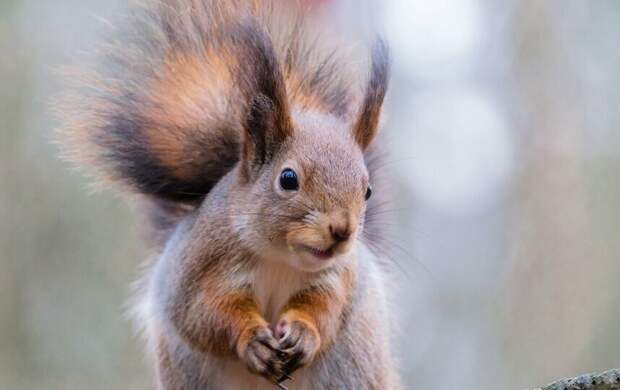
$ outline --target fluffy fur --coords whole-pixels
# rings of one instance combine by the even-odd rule
[[[251,34],[253,28],[269,34],[286,88],[287,100],[299,110],[315,110],[341,117],[350,116],[355,109],[360,87],[351,81],[357,76],[354,72],[341,72],[351,61],[341,47],[328,45],[309,25],[303,14],[305,10],[294,2],[248,1],[170,0],[165,2],[147,1],[135,6],[129,19],[99,51],[96,66],[70,72],[75,88],[59,102],[58,109],[65,123],[62,133],[65,156],[83,166],[94,167],[96,176],[112,180],[134,191],[173,200],[191,202],[200,201],[220,178],[233,167],[239,159],[241,124],[250,102],[247,97],[254,92],[256,73],[247,69],[255,65],[249,58],[256,58],[252,51],[260,48],[261,42],[247,42],[240,38]]]
[[[390,318],[386,309],[385,282],[377,258],[368,251],[360,238],[373,232],[365,217],[378,198],[364,199],[371,185],[375,194],[383,192],[375,178],[375,143],[389,72],[388,48],[379,40],[373,48],[368,81],[362,84],[353,60],[343,54],[343,46],[331,46],[314,34],[301,5],[295,2],[256,1],[172,0],[136,6],[127,28],[103,49],[98,67],[80,77],[74,93],[57,106],[66,123],[62,131],[65,154],[80,165],[94,167],[99,176],[141,195],[141,203],[149,216],[157,255],[142,281],[138,307],[161,389],[215,389],[270,388],[294,375],[289,389],[395,389],[400,385],[388,343]],[[279,186],[279,176],[284,169],[295,170],[300,188],[292,192]]]

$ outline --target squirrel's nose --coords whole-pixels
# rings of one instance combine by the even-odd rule
[[[351,232],[348,226],[339,226],[331,225],[330,223],[329,230],[331,235],[335,242],[343,242],[347,240],[348,240],[351,235]]]

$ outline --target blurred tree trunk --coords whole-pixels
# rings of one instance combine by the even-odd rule
[[[510,356],[508,364],[513,370],[511,383],[521,385],[525,378],[521,378],[524,368],[529,377],[542,378],[567,374],[566,370],[582,370],[591,364],[584,352],[591,342],[590,336],[605,303],[594,299],[605,295],[595,291],[600,273],[590,245],[592,238],[587,208],[583,145],[584,129],[584,108],[579,82],[579,70],[571,64],[570,45],[561,24],[566,22],[567,14],[557,15],[562,5],[534,0],[514,1],[513,38],[520,40],[515,42],[514,75],[524,112],[518,113],[517,128],[521,129],[525,165],[518,181],[516,206],[513,212],[514,231],[517,235],[510,253],[512,269],[505,287],[504,315],[503,320],[505,355]]]

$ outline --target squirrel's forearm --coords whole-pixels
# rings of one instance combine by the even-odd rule
[[[190,296],[186,294],[179,295],[173,304],[169,313],[170,319],[180,336],[193,348],[203,352],[210,352],[224,355],[231,354],[237,354],[240,345],[244,345],[252,329],[262,326],[267,326],[266,322],[259,313],[254,299],[248,294],[242,290],[229,291],[222,295],[217,295],[217,292],[204,288]]]
[[[230,264],[241,264],[243,259],[214,256],[212,252],[217,245],[204,236],[203,222],[199,221],[195,224],[184,224],[178,228],[177,235],[184,238],[177,241],[173,236],[172,243],[163,255],[157,272],[161,282],[156,293],[164,311],[164,315],[179,335],[191,348],[204,352],[211,352],[224,355],[236,353],[237,345],[249,329],[267,324],[259,313],[255,302],[244,279],[244,271],[239,267],[235,276],[226,271]]]
[[[210,352],[222,355],[236,355],[238,345],[250,330],[267,324],[260,314],[247,282],[247,270],[243,266],[246,262],[241,254],[225,256],[221,249],[222,241],[212,239],[226,234],[215,229],[207,230],[208,221],[197,218],[180,224],[173,235],[159,261],[154,276],[158,281],[153,292],[164,317],[169,322],[173,329],[190,348],[203,352]],[[236,273],[229,272],[232,266],[236,267]]]
[[[326,283],[303,290],[292,297],[282,310],[280,319],[289,322],[293,322],[298,321],[317,332],[320,338],[320,350],[324,350],[335,338],[341,326],[342,314],[346,306],[350,302],[354,279],[353,274],[350,270],[345,270],[336,278],[330,283]]]

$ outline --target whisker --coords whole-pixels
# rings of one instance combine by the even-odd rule
[[[406,248],[394,240],[387,237],[383,235],[379,237],[373,237],[363,232],[362,234],[364,238],[373,241],[377,245],[378,245],[385,250],[384,255],[391,249],[396,250],[402,255],[403,255],[408,259],[414,262],[420,266],[434,281],[435,277],[429,268],[422,262],[418,259]]]
[[[375,172],[379,170],[395,164],[399,164],[408,161],[415,160],[418,158],[414,157],[410,157],[398,159],[391,160],[387,160],[380,158],[382,157],[377,157],[367,163],[367,166],[371,166],[373,171],[375,171]],[[380,160],[381,161],[376,161],[376,160]],[[376,164],[378,165],[373,165]]]
[[[395,265],[404,276],[408,279],[410,279],[410,275],[409,273],[396,258],[377,242],[374,241],[367,238],[362,239],[358,238],[359,241],[368,246],[371,251],[380,259],[385,259],[389,260],[390,264]]]
[[[400,212],[407,211],[411,209],[405,208],[398,208],[396,209],[387,209],[375,210],[375,209],[367,211],[365,215],[368,216],[373,216],[385,214]]]
[[[377,201],[371,201],[369,204],[367,208],[367,213],[372,212],[384,210],[387,206],[393,206],[394,202],[390,199],[386,200],[384,200],[377,203],[374,203]]]
[[[400,228],[401,226],[402,225],[397,222],[385,220],[365,220],[365,225],[366,227],[373,226],[384,226],[389,227]]]

